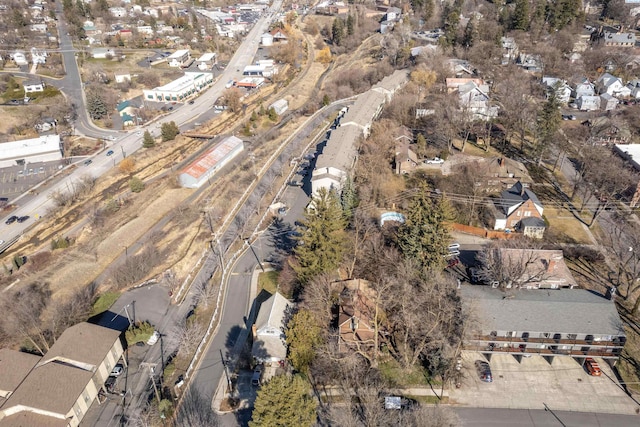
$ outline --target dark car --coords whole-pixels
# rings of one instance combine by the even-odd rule
[[[193,100],[191,100],[187,103],[190,105],[194,104],[195,101]]]
[[[11,224],[19,219],[18,218],[18,217],[14,215],[15,216],[10,216],[5,222],[6,225]]]
[[[106,156],[110,156],[114,154],[114,151],[112,150],[110,150],[106,152]]]
[[[115,387],[117,380],[117,378],[115,377],[108,377],[105,383],[105,387],[109,393],[114,393],[115,391]]]
[[[31,217],[27,215],[24,216],[20,216],[22,217],[17,218],[17,222],[20,223],[21,223],[29,219]]]
[[[489,363],[485,362],[486,361],[477,360],[475,363],[476,370],[478,373],[480,380],[484,382],[492,382],[492,375]]]
[[[89,159],[84,161],[84,165],[87,166],[91,164],[93,162],[91,161],[93,160]]]
[[[9,199],[6,197],[0,197],[0,202],[8,202]]]

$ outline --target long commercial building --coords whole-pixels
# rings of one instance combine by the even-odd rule
[[[209,73],[187,72],[183,76],[163,86],[148,90],[143,91],[145,100],[159,102],[179,102],[194,96],[213,82],[213,74]]]
[[[397,70],[391,75],[386,77],[368,91],[358,96],[355,103],[348,110],[340,120],[340,126],[331,132],[322,153],[318,156],[311,180],[313,194],[317,193],[321,188],[341,190],[344,183],[351,172],[357,160],[357,145],[359,140],[369,136],[372,123],[378,117],[386,103],[390,102],[397,90],[401,89],[408,82],[408,72],[404,70]]]
[[[31,163],[61,160],[63,158],[63,154],[60,137],[59,135],[44,135],[36,138],[0,143],[0,167],[7,167]]]
[[[204,184],[224,166],[244,150],[243,141],[235,136],[230,136],[207,151],[180,172],[179,179],[181,186],[188,188],[198,188]]]

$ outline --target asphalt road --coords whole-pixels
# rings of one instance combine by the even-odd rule
[[[271,14],[264,14],[254,26],[236,52],[219,80],[194,100],[194,104],[183,106],[135,131],[120,133],[115,137],[113,131],[100,131],[100,137],[113,139],[108,140],[105,150],[91,157],[92,163],[87,166],[82,164],[61,181],[47,188],[42,188],[39,193],[27,200],[20,196],[14,201],[20,206],[10,215],[23,216],[27,215],[31,218],[21,224],[4,225],[4,217],[0,223],[0,239],[8,242],[13,240],[31,226],[37,217],[44,217],[53,204],[50,196],[56,192],[67,192],[85,175],[99,177],[114,167],[125,157],[141,148],[142,133],[147,129],[155,136],[159,136],[162,123],[173,121],[183,129],[193,127],[192,123],[213,116],[212,104],[222,93],[228,80],[240,77],[244,66],[251,63],[257,51],[260,37],[268,27]],[[66,24],[60,19],[61,46],[64,53],[65,66],[68,65],[66,81],[74,82],[66,88],[64,79],[58,82],[64,92],[76,102],[82,102],[82,92],[79,75],[70,40],[66,35]],[[89,124],[86,108],[78,108],[78,122],[76,129],[81,129],[95,136],[94,126]],[[283,0],[276,0],[269,10],[273,12],[278,11]],[[114,155],[105,156],[106,150],[114,150]],[[24,199],[21,206],[20,199]]]
[[[460,417],[462,427],[562,427],[603,427],[607,426],[628,427],[637,427],[640,423],[640,416],[573,412],[553,411],[553,402],[548,402],[551,411],[539,410],[484,409],[453,407],[455,413]]]

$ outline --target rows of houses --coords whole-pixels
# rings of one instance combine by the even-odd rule
[[[542,78],[542,83],[547,87],[549,91],[554,91],[559,102],[563,104],[569,104],[573,98],[575,103],[575,107],[583,111],[590,111],[603,110],[607,111],[615,109],[621,100],[636,99],[640,99],[640,80],[636,79],[630,81],[625,84],[621,78],[608,73],[604,73],[593,82],[586,78],[580,78],[570,84],[564,80],[552,77],[546,76]]]
[[[88,323],[81,323],[67,329],[63,333],[42,357],[9,349],[0,349],[0,427],[26,426],[77,427],[101,391],[106,392],[104,385],[112,370],[124,354],[120,331],[110,329]]]
[[[322,188],[341,191],[343,184],[351,173],[357,157],[357,145],[361,138],[368,138],[373,121],[380,115],[384,105],[390,101],[396,92],[408,82],[408,75],[406,70],[397,70],[391,75],[385,78],[366,92],[358,96],[353,106],[348,109],[340,119],[339,126],[332,131],[321,154],[319,154],[311,177],[312,191],[315,195]]]

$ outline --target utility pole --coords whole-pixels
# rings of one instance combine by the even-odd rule
[[[154,363],[143,362],[139,365],[143,368],[147,368],[149,373],[150,378],[152,382],[156,397],[159,403],[161,399],[155,382],[154,376],[155,368],[158,364]]]
[[[260,259],[259,258],[252,245],[249,239],[250,238],[245,238],[245,243],[248,245],[257,261],[263,273],[265,270]]]
[[[223,365],[229,391],[231,393],[232,385],[228,370],[228,366],[227,362],[226,362],[221,349],[220,348],[220,352],[221,360]]]

